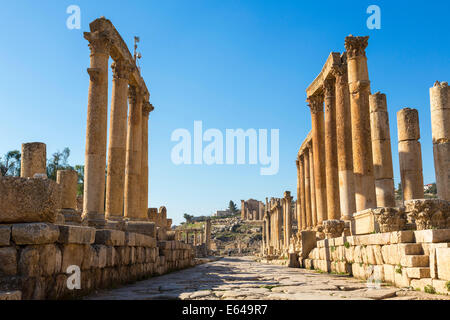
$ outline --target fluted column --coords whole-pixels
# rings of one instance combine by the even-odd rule
[[[124,207],[125,217],[131,220],[139,220],[143,221],[147,220],[141,209],[141,180],[142,146],[142,120],[143,96],[134,85],[129,87],[129,109],[128,128],[126,154],[125,190]]]
[[[338,171],[337,141],[336,138],[336,108],[335,85],[335,78],[325,79],[323,86],[324,86],[324,93],[325,111],[324,115],[325,129],[325,156],[326,174],[327,208],[327,219],[340,219],[341,214],[340,209],[339,184]]]
[[[311,189],[310,168],[310,162],[309,153],[308,149],[304,149],[304,171],[305,199],[305,216],[306,226],[309,228],[313,227],[312,221],[311,208]]]
[[[317,215],[316,206],[315,185],[314,166],[313,145],[311,140],[308,145],[308,153],[310,173],[310,192],[311,214],[311,222],[313,229],[317,224]]]
[[[445,200],[450,201],[450,88],[447,82],[436,82],[430,90],[431,121],[432,127],[432,135],[434,159],[437,193],[439,198]]]
[[[118,60],[112,64],[113,76],[112,96],[111,107],[108,154],[105,213],[108,220],[119,220],[123,219],[124,190],[125,180],[125,171],[127,132],[128,90],[129,75],[131,71],[131,67],[123,60]]]
[[[141,157],[142,155],[141,164],[141,210],[145,213],[148,209],[148,191],[149,187],[148,168],[148,126],[149,116],[150,112],[154,110],[154,106],[147,102],[145,102],[143,106],[142,121],[142,150]]]
[[[313,152],[314,157],[313,162],[314,166],[315,184],[316,209],[317,211],[317,225],[322,225],[322,221],[327,220],[327,199],[326,184],[325,155],[324,119],[323,102],[323,96],[310,96],[308,99],[309,106],[311,110],[312,126],[312,137],[314,153]]]
[[[366,209],[376,207],[375,179],[373,169],[373,162],[370,125],[369,104],[370,86],[365,49],[368,44],[368,37],[358,37],[348,36],[345,40],[345,46],[347,53],[348,75],[350,96],[352,135],[353,166],[355,186],[355,191],[356,211],[360,211]]]
[[[399,145],[398,146],[400,167],[401,179],[403,194],[403,200],[420,199],[424,198],[423,179],[422,167],[421,146],[419,141],[420,137],[419,118],[417,109],[405,108],[397,112],[397,121]]]
[[[387,108],[386,95],[379,92],[369,96],[371,128],[371,132],[373,156],[373,160],[375,180],[377,207],[395,207],[395,199],[392,158],[390,137],[389,118]]]
[[[307,227],[306,215],[305,196],[305,165],[304,156],[302,153],[299,158],[300,178],[300,216],[301,220],[302,230],[305,230]]]
[[[105,180],[105,174],[107,143],[107,119],[108,97],[108,63],[111,43],[107,36],[98,32],[87,32],[83,35],[89,42],[89,46],[91,51],[90,58],[90,67],[88,71],[90,79],[88,98],[86,140],[84,180],[84,188],[83,219],[87,221],[89,225],[101,227],[105,225],[104,208]]]
[[[338,164],[339,186],[340,207],[341,213],[341,220],[350,220],[356,210],[355,197],[353,166],[352,137],[351,132],[351,114],[349,88],[347,70],[347,63],[344,55],[342,64],[334,67],[332,72],[336,79],[335,84],[336,88],[335,92],[336,98],[336,135]]]

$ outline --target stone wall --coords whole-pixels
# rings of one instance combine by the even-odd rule
[[[449,294],[450,290],[450,229],[434,229],[436,230],[404,231],[392,232],[353,236],[347,236],[317,241],[317,246],[309,253],[308,258],[299,261],[303,268],[316,269],[327,272],[342,273],[347,273],[357,278],[377,282],[387,282],[399,287],[411,287],[415,289],[434,291],[443,294]]]
[[[193,266],[193,251],[190,245],[176,241],[157,241],[152,237],[146,235],[116,230],[98,229],[89,227],[56,225],[49,223],[26,223],[18,224],[0,225],[0,291],[7,291],[14,292],[15,297],[21,297],[25,299],[67,299],[83,296],[97,289],[105,289],[188,267]],[[67,268],[72,265],[79,266],[81,271],[81,290],[68,290],[67,281],[72,274],[67,272]]]

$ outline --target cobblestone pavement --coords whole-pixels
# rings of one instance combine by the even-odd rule
[[[378,289],[368,288],[366,283],[351,277],[318,273],[314,271],[256,262],[254,257],[227,257],[220,260],[199,265],[195,267],[152,278],[116,289],[100,291],[84,299],[96,300],[100,299],[115,300],[146,300],[169,299],[198,300],[260,300],[330,300],[379,299],[396,300],[449,299],[448,296],[435,295],[383,285]]]

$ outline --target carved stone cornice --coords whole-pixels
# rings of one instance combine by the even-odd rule
[[[131,72],[133,71],[133,67],[127,62],[125,60],[121,59],[121,60],[114,61],[111,66],[111,68],[113,72],[113,78],[116,79],[123,79],[128,80]]]
[[[324,106],[323,105],[324,99],[323,95],[314,95],[309,97],[308,97],[307,101],[310,108],[312,114],[316,114],[323,111]]]
[[[355,37],[351,35],[345,38],[345,47],[347,52],[348,58],[352,59],[358,56],[366,56],[365,50],[368,44],[368,42],[369,36],[361,36]]]
[[[97,54],[99,54],[110,55],[110,51],[112,43],[111,39],[110,38],[107,33],[103,32],[96,31],[94,32],[85,32],[84,34],[84,38],[89,41],[89,47],[91,51],[91,56]]]

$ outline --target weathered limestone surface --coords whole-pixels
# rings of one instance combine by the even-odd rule
[[[55,222],[57,210],[60,206],[60,198],[59,187],[54,181],[45,179],[31,179],[11,177],[2,177],[0,180],[0,223],[7,223],[34,222]]]
[[[377,204],[378,207],[395,207],[395,202],[393,171],[389,122],[387,108],[386,95],[379,92],[369,96],[370,113],[373,160],[376,190]]]
[[[422,165],[421,146],[419,141],[420,137],[420,133],[418,111],[415,109],[405,108],[397,112],[398,133],[399,145],[398,144],[401,179],[403,192],[403,200],[420,199],[424,198],[423,181]]]
[[[43,143],[36,142],[32,143],[26,143],[22,144],[21,161],[21,178],[34,178],[35,174],[42,175],[46,175],[46,145]]]
[[[48,244],[55,243],[59,237],[59,231],[58,227],[52,224],[44,223],[27,223],[25,224],[16,224],[12,225],[12,232],[11,237],[14,242],[18,245],[39,244]]]
[[[310,179],[310,192],[311,214],[311,222],[313,227],[317,225],[317,214],[316,205],[315,184],[314,165],[313,146],[312,142],[309,142],[308,147],[309,157]]]
[[[430,87],[430,95],[431,117],[434,160],[436,179],[436,184],[439,198],[441,199],[450,201],[450,88],[447,82],[443,82],[441,83],[437,81],[431,89]]]
[[[416,199],[412,200],[405,201],[405,205],[406,211],[409,217],[412,218],[416,225],[417,230],[436,229],[445,229],[450,228],[450,202],[445,200],[435,199]]]

